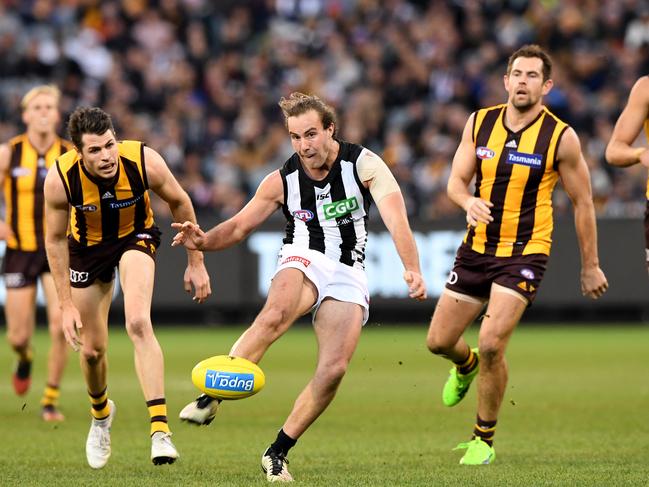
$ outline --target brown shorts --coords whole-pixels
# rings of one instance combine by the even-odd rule
[[[545,271],[548,259],[548,255],[540,254],[535,254],[506,257],[498,257],[482,254],[474,251],[463,243],[458,250],[453,268],[447,280],[446,288],[459,293],[482,299],[489,299],[492,283],[496,283],[514,291],[525,297],[530,305],[533,302]]]
[[[7,248],[4,257],[2,267],[6,287],[11,289],[27,287],[36,285],[38,279],[41,274],[50,272],[45,250],[43,249],[31,252]]]
[[[145,253],[155,259],[156,251],[160,244],[160,231],[156,226],[127,236],[110,243],[102,244],[87,247],[80,244],[70,237],[68,239],[68,244],[70,256],[70,283],[73,288],[85,288],[93,284],[96,279],[106,283],[113,281],[115,274],[115,267],[117,267],[122,256],[127,250],[137,250]]]

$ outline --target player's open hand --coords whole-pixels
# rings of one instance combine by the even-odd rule
[[[179,232],[173,237],[172,246],[177,246],[182,245],[191,250],[202,250],[205,239],[205,233],[200,228],[198,224],[188,221],[181,223],[174,222],[170,225]]]
[[[422,276],[418,272],[410,271],[404,271],[404,279],[409,289],[409,297],[421,301],[425,300],[427,296],[426,286]]]
[[[80,347],[82,344],[79,331],[83,326],[80,318],[80,314],[77,308],[72,305],[64,306],[62,310],[62,329],[66,342],[71,346],[74,351],[79,351]]]
[[[593,299],[597,299],[603,295],[608,288],[608,282],[602,270],[597,266],[593,267],[582,269],[581,276],[581,285],[582,295],[587,296]]]
[[[203,302],[208,298],[211,293],[211,287],[209,275],[202,261],[199,263],[192,263],[191,260],[184,274],[184,288],[186,292],[191,293],[193,287],[194,293],[193,300],[199,303]]]
[[[466,204],[466,222],[473,227],[476,227],[479,223],[483,223],[487,224],[493,221],[490,208],[494,206],[492,202],[475,197],[471,197]]]

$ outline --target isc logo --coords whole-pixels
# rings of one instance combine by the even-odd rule
[[[254,386],[254,375],[247,373],[228,373],[220,371],[211,370],[207,370],[205,374],[205,387],[208,389],[214,389],[232,391],[252,391]]]

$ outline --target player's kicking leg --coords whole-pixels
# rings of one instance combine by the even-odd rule
[[[286,268],[278,272],[273,279],[265,305],[252,324],[235,343],[230,351],[230,355],[242,357],[257,363],[271,344],[284,333],[297,318],[305,314],[315,303],[317,292],[313,285],[300,270],[293,268]],[[179,416],[181,420],[197,425],[208,425],[214,420],[220,401],[203,394],[183,408]]]

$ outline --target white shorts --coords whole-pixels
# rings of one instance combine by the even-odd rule
[[[296,246],[292,244],[285,244],[280,250],[278,257],[278,264],[274,276],[283,269],[292,268],[300,270],[316,287],[318,294],[316,303],[311,310],[314,319],[321,303],[327,296],[339,301],[355,303],[363,307],[363,325],[367,322],[369,315],[369,295],[366,275],[364,271],[332,260],[320,252]]]

